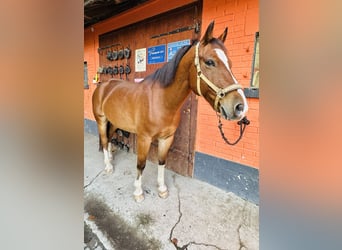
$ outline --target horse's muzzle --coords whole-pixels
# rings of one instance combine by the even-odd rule
[[[221,104],[220,109],[220,113],[223,118],[227,120],[241,120],[244,116],[245,112],[245,107],[243,103],[237,103],[232,107],[226,106]]]

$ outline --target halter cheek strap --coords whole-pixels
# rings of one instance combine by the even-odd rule
[[[201,96],[202,96],[201,89],[201,84],[200,86],[201,78],[216,94],[216,96],[214,106],[215,111],[217,111],[217,107],[219,100],[223,98],[226,94],[230,92],[238,89],[242,89],[242,86],[238,84],[233,84],[223,89],[218,87],[214,84],[203,74],[202,73],[200,66],[199,59],[199,47],[200,43],[199,41],[196,45],[195,50],[195,58],[194,63],[196,67],[197,71],[197,93]]]

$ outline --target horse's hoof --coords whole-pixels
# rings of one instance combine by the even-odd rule
[[[113,173],[113,168],[114,170],[113,166],[107,166],[105,167],[105,171],[108,175],[109,174]]]
[[[143,193],[139,195],[134,195],[134,198],[137,203],[139,203],[143,201],[144,199],[144,194]]]
[[[158,192],[159,197],[163,199],[166,199],[168,197],[169,193],[167,189],[166,190],[162,192]]]

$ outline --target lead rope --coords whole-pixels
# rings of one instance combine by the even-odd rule
[[[238,143],[241,139],[245,130],[246,126],[250,124],[250,122],[245,115],[245,117],[244,117],[239,121],[237,123],[240,127],[240,135],[236,141],[232,143],[228,141],[228,140],[225,136],[223,129],[223,125],[221,121],[221,117],[219,113],[216,112],[216,114],[218,118],[218,127],[222,137],[225,142],[229,145],[234,145]]]

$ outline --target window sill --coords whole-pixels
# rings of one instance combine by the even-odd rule
[[[255,98],[259,99],[259,88],[244,88],[244,93],[247,98]]]

